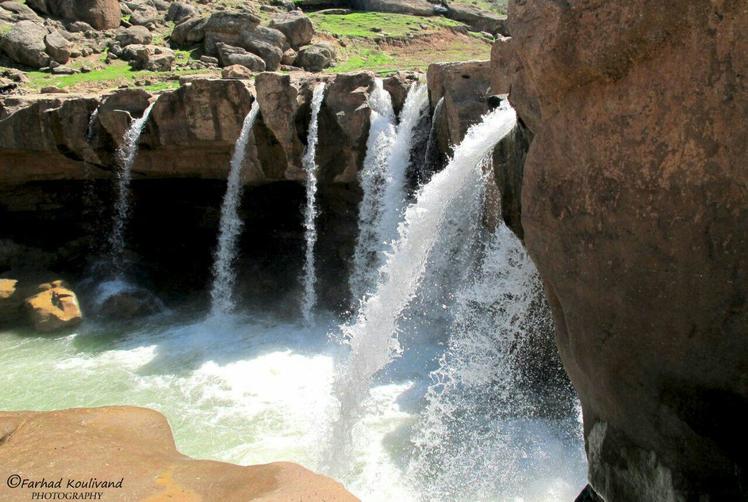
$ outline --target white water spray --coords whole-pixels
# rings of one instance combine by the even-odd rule
[[[378,232],[382,211],[382,199],[387,181],[386,173],[392,147],[396,137],[396,121],[391,96],[383,87],[383,81],[376,78],[374,90],[369,97],[369,105],[371,109],[370,128],[367,144],[367,151],[363,169],[360,174],[360,182],[363,194],[359,209],[359,232],[353,257],[353,270],[349,279],[351,295],[354,300],[362,298],[374,284],[379,264],[379,256],[382,240]]]
[[[94,137],[94,130],[98,117],[100,106],[97,106],[92,113],[89,118],[86,131],[86,142],[90,143]]]
[[[234,308],[233,292],[236,279],[234,267],[237,256],[237,243],[242,227],[242,222],[238,213],[242,193],[241,172],[251,132],[260,110],[259,102],[255,100],[249,112],[244,119],[241,132],[235,144],[231,160],[226,192],[222,204],[220,224],[220,229],[213,267],[213,282],[211,290],[211,298],[212,302],[211,313],[214,315],[230,313]]]
[[[125,246],[124,233],[129,213],[129,188],[132,176],[132,168],[137,156],[139,140],[147,122],[152,109],[157,101],[153,101],[145,110],[140,118],[133,120],[125,134],[121,145],[116,152],[116,157],[118,168],[116,175],[116,199],[112,232],[109,239],[111,250],[111,260],[117,275],[122,275],[124,266],[123,259]]]
[[[398,322],[401,314],[415,295],[427,264],[432,248],[438,237],[442,225],[451,212],[459,210],[459,201],[469,197],[484,178],[480,168],[483,160],[503,137],[511,131],[517,121],[514,109],[502,107],[486,115],[480,123],[469,130],[463,142],[455,151],[455,156],[446,168],[435,176],[419,193],[416,202],[407,209],[404,222],[399,227],[400,239],[394,243],[392,252],[383,268],[376,293],[365,300],[355,322],[342,326],[343,334],[350,344],[351,352],[347,363],[336,379],[335,388],[340,404],[339,417],[333,425],[331,447],[326,460],[334,470],[347,460],[353,426],[360,412],[360,407],[367,394],[374,375],[385,367],[395,357],[401,353],[398,337]]]
[[[305,324],[310,325],[313,319],[313,310],[317,303],[316,286],[316,271],[314,251],[317,239],[316,221],[317,211],[316,203],[317,185],[317,172],[316,153],[318,140],[319,114],[324,99],[325,83],[323,82],[317,85],[313,93],[311,118],[309,128],[307,145],[302,162],[306,176],[306,204],[304,210],[304,224],[306,245],[303,282],[304,288],[302,303],[302,314]]]
[[[379,136],[384,136],[383,140],[372,143],[371,132],[367,149],[367,157],[362,175],[362,187],[364,191],[364,199],[360,207],[359,226],[360,232],[354,257],[354,271],[351,278],[351,291],[353,299],[362,299],[376,284],[377,276],[393,241],[397,236],[397,227],[402,218],[406,202],[406,186],[407,171],[411,161],[411,151],[415,129],[428,104],[428,89],[425,83],[415,83],[409,90],[400,118],[400,122],[393,133],[392,127],[379,124],[382,119],[376,108],[372,105],[372,131]],[[377,81],[377,87],[372,95],[375,105],[382,100],[382,93],[386,94],[386,99],[391,109],[391,99],[384,89],[380,89],[381,81]]]
[[[538,501],[573,499],[580,487],[565,483],[583,471],[583,455],[571,459],[566,453],[579,443],[579,428],[568,387],[550,377],[543,382],[566,406],[549,414],[542,410],[526,375],[537,362],[534,357],[537,352],[547,359],[543,346],[554,348],[549,310],[543,301],[542,287],[536,269],[517,237],[502,222],[485,248],[483,259],[472,280],[459,290],[454,306],[448,348],[440,360],[439,368],[431,374],[432,383],[426,394],[426,405],[415,428],[418,432],[413,439],[416,449],[408,469],[424,501],[472,500],[515,500]]]

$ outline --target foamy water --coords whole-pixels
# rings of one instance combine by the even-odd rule
[[[146,325],[116,332],[89,321],[78,334],[56,337],[0,332],[0,388],[0,410],[39,410],[124,404],[149,407],[163,412],[171,424],[179,450],[187,455],[248,465],[283,460],[297,462],[317,472],[324,471],[321,462],[328,424],[333,419],[336,401],[333,390],[335,365],[346,357],[346,350],[328,339],[327,334],[341,320],[319,314],[317,323],[307,328],[298,323],[240,315],[179,324],[179,316],[161,317]],[[429,382],[427,370],[413,366],[409,378],[389,378],[376,382],[362,405],[361,420],[354,426],[351,469],[341,480],[347,488],[365,501],[408,501],[425,500],[407,468],[412,453],[414,429],[423,406],[410,398],[413,390]],[[577,472],[570,484],[580,489],[584,472]],[[555,478],[533,480],[535,484],[558,483]],[[570,490],[555,501],[569,501]],[[559,462],[568,457],[568,452],[559,451]],[[528,497],[527,502],[555,500]]]

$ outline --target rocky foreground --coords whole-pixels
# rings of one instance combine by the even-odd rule
[[[47,412],[0,412],[0,476],[3,480],[0,495],[3,501],[30,500],[33,493],[50,494],[55,493],[80,494],[103,492],[98,500],[195,502],[212,500],[233,501],[317,501],[340,502],[357,500],[337,482],[291,463],[277,463],[244,467],[221,462],[192,459],[178,453],[166,418],[152,410],[130,407],[105,407]],[[54,484],[61,479],[60,487],[29,487],[28,483],[43,481]],[[91,485],[91,479],[114,485],[106,487]]]

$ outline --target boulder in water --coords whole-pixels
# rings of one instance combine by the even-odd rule
[[[157,313],[162,309],[161,303],[157,297],[146,290],[138,288],[134,288],[114,293],[105,299],[98,310],[98,314],[103,317],[110,320],[125,320],[148,316]]]
[[[82,314],[76,294],[62,281],[56,280],[39,286],[39,292],[25,300],[24,305],[31,321],[35,329],[42,332],[52,332],[78,325],[82,320]]]

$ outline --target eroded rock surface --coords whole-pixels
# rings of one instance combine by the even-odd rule
[[[244,467],[221,462],[192,459],[178,453],[167,420],[155,410],[130,407],[107,407],[46,412],[0,412],[0,472],[5,479],[14,474],[34,480],[63,478],[66,485],[68,479],[87,481],[93,477],[100,481],[122,482],[121,487],[101,488],[108,500],[173,500],[188,501],[211,500],[238,501],[314,501],[345,502],[358,500],[335,481],[291,463],[277,463]],[[28,489],[10,489],[3,487],[3,501],[29,500]],[[65,490],[84,492],[89,489]]]
[[[743,446],[748,415],[748,238],[748,130],[743,126],[748,115],[748,11],[743,1],[718,2],[641,0],[626,2],[550,2],[532,0],[510,3],[511,63],[511,100],[534,135],[525,166],[522,188],[522,222],[527,247],[542,274],[555,316],[558,348],[583,405],[591,485],[608,501],[745,500],[748,496],[748,457]],[[506,46],[496,51],[506,57]]]

